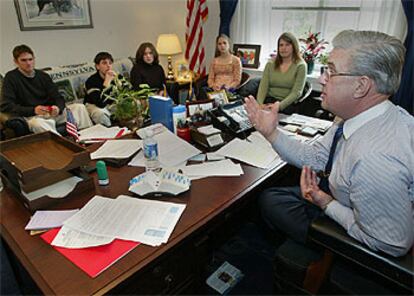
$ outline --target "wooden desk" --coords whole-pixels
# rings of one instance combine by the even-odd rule
[[[213,228],[219,226],[220,220],[225,222],[225,217],[231,209],[248,196],[255,195],[263,183],[270,180],[275,174],[276,169],[264,170],[243,165],[244,174],[240,177],[210,178],[193,181],[189,192],[174,198],[163,198],[172,202],[185,203],[187,206],[167,244],[157,247],[140,245],[97,277],[93,279],[48,245],[38,236],[31,237],[24,228],[30,217],[29,213],[7,188],[2,191],[0,200],[1,214],[1,234],[14,253],[29,273],[44,294],[71,295],[82,295],[112,293],[134,294],[141,293],[177,293],[186,285],[190,285],[199,269],[204,266],[202,259],[206,252],[205,242],[209,239],[214,239]],[[142,168],[130,167],[125,166],[121,168],[109,168],[110,185],[106,187],[99,186],[95,175],[96,192],[92,191],[84,194],[75,199],[65,201],[59,208],[64,209],[80,208],[95,194],[114,198],[121,194],[128,194],[128,181],[134,176],[142,172]]]

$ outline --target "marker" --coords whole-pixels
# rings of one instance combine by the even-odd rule
[[[103,161],[98,161],[96,162],[96,166],[98,177],[98,181],[99,185],[104,186],[109,184],[109,179],[107,171],[105,162]]]

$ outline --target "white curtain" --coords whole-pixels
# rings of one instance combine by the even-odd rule
[[[403,41],[407,32],[407,20],[403,10],[401,0],[362,0],[361,11],[358,28],[360,30],[374,30],[383,32],[396,37]]]
[[[271,0],[239,0],[239,2],[232,20],[231,29],[231,36],[233,43],[250,44],[256,44],[261,45],[260,62],[260,68],[263,68],[268,58],[268,54],[275,48],[276,40],[276,36],[271,36],[270,29],[272,8],[271,4]]]
[[[272,5],[277,7],[277,1],[273,0],[239,0],[232,22],[231,29],[231,36],[234,43],[251,44],[261,44],[260,64],[262,69],[269,58],[269,54],[276,48],[276,43],[278,36],[272,36],[275,30],[271,29],[272,19]],[[383,32],[394,36],[404,41],[407,29],[407,21],[402,7],[401,0],[361,0],[361,4],[359,18],[352,29],[361,30],[374,30]],[[272,23],[281,25],[283,20]],[[322,36],[328,36],[327,32],[322,32]],[[303,0],[303,5],[306,6],[307,0]],[[282,32],[284,28],[275,28]],[[329,30],[329,23],[325,28]],[[342,29],[351,29],[345,27]],[[293,2],[298,4],[298,1]]]

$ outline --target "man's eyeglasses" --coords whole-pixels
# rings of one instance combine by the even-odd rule
[[[361,75],[349,72],[331,72],[333,71],[328,68],[325,68],[323,74],[322,72],[322,77],[326,80],[324,81],[329,81],[332,77],[339,76],[353,76],[351,77],[361,76]]]

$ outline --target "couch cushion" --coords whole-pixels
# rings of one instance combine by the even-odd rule
[[[50,68],[51,69],[46,71],[51,77],[53,81],[57,84],[59,91],[64,98],[67,104],[72,103],[82,103],[85,95],[85,81],[96,71],[94,63],[82,63],[84,64],[69,65]],[[115,60],[113,66],[114,71],[129,79],[129,75],[133,64],[129,58]]]

